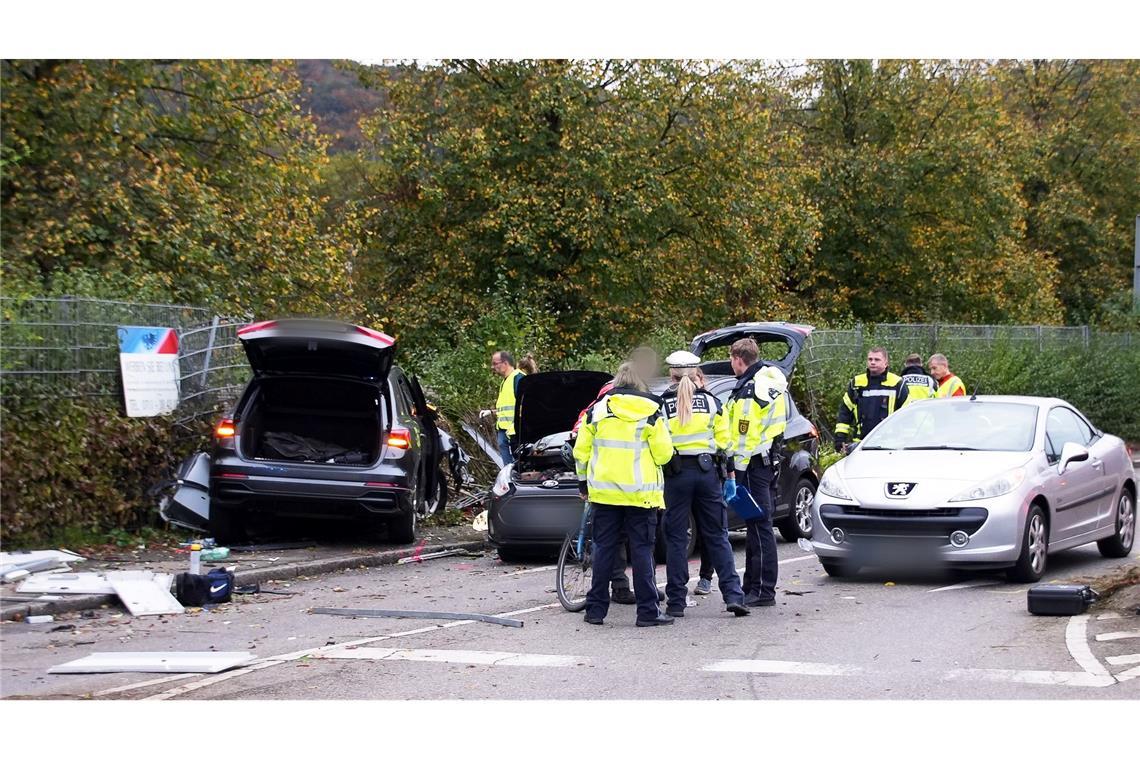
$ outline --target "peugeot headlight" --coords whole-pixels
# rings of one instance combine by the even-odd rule
[[[847,491],[843,482],[837,472],[837,467],[832,466],[824,474],[818,488],[819,492],[823,493],[829,496],[845,500],[853,500]]]
[[[513,465],[507,465],[501,469],[491,489],[493,494],[500,497],[508,493],[512,486],[510,477],[513,470]]]
[[[1023,482],[1025,475],[1025,468],[1021,467],[1009,471],[970,487],[948,501],[955,502],[968,501],[992,498],[1006,494],[1018,487]]]

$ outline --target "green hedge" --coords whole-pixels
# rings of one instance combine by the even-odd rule
[[[979,387],[982,394],[1008,394],[1058,397],[1076,406],[1104,431],[1131,441],[1140,441],[1140,346],[1116,346],[1094,342],[1089,347],[1077,346],[1028,347],[1007,342],[997,342],[985,348],[947,346],[941,350],[947,355],[952,371],[961,378],[970,392]],[[807,390],[814,390],[818,413],[816,423],[830,432],[833,428],[841,396],[850,378],[865,367],[863,362],[852,357],[847,359],[830,358],[810,364],[802,360],[793,383],[797,399],[808,414]],[[898,372],[910,347],[887,342],[886,347],[890,353],[892,370]],[[869,337],[865,349],[876,342]]]
[[[0,462],[3,472],[1,538],[5,545],[45,545],[72,531],[103,533],[118,529],[132,530],[158,522],[155,499],[147,496],[147,489],[171,475],[181,459],[205,440],[204,435],[178,433],[169,418],[126,418],[114,399],[4,399]]]

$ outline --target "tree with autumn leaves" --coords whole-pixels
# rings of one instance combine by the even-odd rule
[[[222,313],[336,313],[352,291],[349,262],[358,240],[351,215],[329,225],[317,187],[327,144],[295,100],[299,84],[291,65],[273,61],[4,61],[3,66],[3,171],[2,186],[4,295],[70,294],[208,305]]]

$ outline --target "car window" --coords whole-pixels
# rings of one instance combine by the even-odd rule
[[[411,400],[410,388],[406,379],[402,374],[392,373],[395,388],[394,399],[398,413],[402,415],[411,415],[411,411],[412,405]]]
[[[1034,405],[1000,402],[975,402],[937,401],[911,405],[890,416],[865,438],[863,447],[867,449],[948,449],[994,451],[1028,451],[1032,449],[1035,434],[1038,409]]]
[[[1049,412],[1046,425],[1046,454],[1051,461],[1058,459],[1066,443],[1072,442],[1086,447],[1092,440],[1092,430],[1087,424],[1070,410],[1063,407],[1056,407]]]
[[[758,358],[771,362],[779,362],[786,358],[792,350],[792,345],[790,341],[781,337],[769,335],[750,335],[757,341],[760,353]],[[726,345],[707,348],[701,355],[701,362],[728,361],[730,357],[730,346]]]

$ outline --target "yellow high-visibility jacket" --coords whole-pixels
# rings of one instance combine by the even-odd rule
[[[778,368],[760,366],[759,362],[741,376],[728,401],[729,431],[731,444],[728,452],[734,457],[734,468],[739,471],[746,470],[753,456],[769,454],[775,439],[783,434],[787,425],[788,412],[786,379]]]
[[[515,417],[516,399],[515,390],[518,378],[527,374],[518,369],[514,369],[503,381],[499,391],[497,402],[497,429],[505,430],[509,436],[515,435]]]
[[[967,395],[964,383],[955,374],[951,373],[941,379],[936,395],[937,398],[947,398]]]
[[[899,409],[913,402],[928,399],[935,397],[938,386],[937,381],[917,367],[907,367],[900,376],[902,383],[907,386],[907,394],[904,402],[898,406]]]
[[[702,388],[697,388],[692,399],[691,410],[691,417],[687,425],[682,426],[678,416],[676,388],[671,388],[662,395],[668,426],[674,449],[680,455],[694,455],[702,453],[715,453],[729,448],[730,442],[728,418],[719,400],[710,392]]]
[[[595,403],[579,430],[574,450],[578,480],[586,482],[589,500],[598,504],[664,509],[664,483],[661,467],[673,457],[673,446],[658,397],[631,389],[618,388]]]

